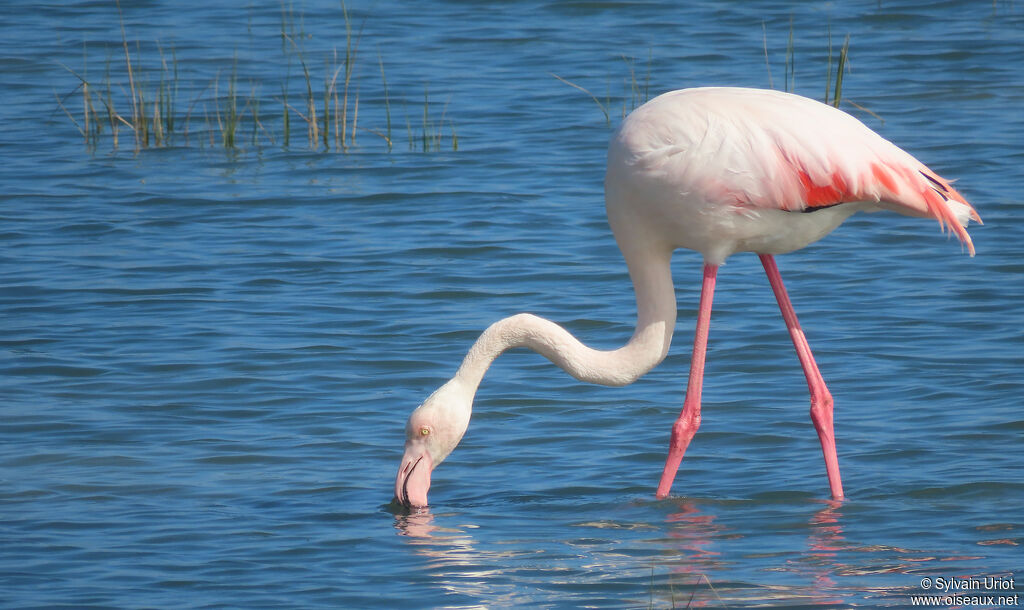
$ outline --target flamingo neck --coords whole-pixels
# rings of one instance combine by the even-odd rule
[[[518,347],[527,347],[539,353],[580,381],[610,386],[622,386],[633,382],[662,361],[668,353],[676,318],[676,303],[670,268],[671,251],[647,256],[642,260],[628,261],[637,301],[637,326],[630,340],[622,347],[612,350],[597,350],[586,346],[558,324],[531,314],[519,314],[497,321],[484,331],[468,352],[454,378],[474,392],[493,361],[506,350]]]

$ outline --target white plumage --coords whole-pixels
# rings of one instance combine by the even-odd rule
[[[804,97],[775,91],[737,88],[698,88],[670,92],[653,99],[628,116],[614,136],[609,149],[605,196],[613,227],[646,222],[646,238],[656,237],[679,247],[700,251],[708,263],[719,264],[736,251],[750,251],[777,254],[799,249],[823,237],[856,211],[888,209],[907,215],[934,217],[952,228],[974,254],[970,239],[962,227],[977,214],[951,186],[910,155],[844,112]],[[814,210],[802,216],[770,212]]]

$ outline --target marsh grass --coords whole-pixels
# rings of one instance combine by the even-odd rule
[[[594,101],[604,115],[606,124],[610,125],[611,121],[608,109],[608,103],[603,103],[592,93],[584,87],[553,73],[548,73],[554,78],[584,93]]]
[[[386,142],[389,152],[393,146],[392,131],[392,122],[391,117],[389,92],[382,57],[378,51],[378,61],[379,65],[383,90],[385,113],[386,126],[383,134],[378,133]],[[453,138],[454,136],[454,128],[453,130]]]
[[[646,73],[643,79],[642,83],[638,81],[635,70],[635,58],[623,55],[622,58],[628,67],[630,75],[629,83],[630,93],[630,110],[635,109],[650,99],[650,90],[651,72],[653,60],[653,49],[649,49]],[[623,105],[625,109],[625,100]]]
[[[842,87],[843,77],[846,69],[850,40],[850,35],[846,36],[844,43],[840,50],[837,62],[835,83],[831,101],[829,97],[829,91],[832,86],[832,48],[831,31],[829,28],[827,72],[824,101],[827,104],[831,103],[834,107],[838,108],[842,100]]]
[[[603,115],[606,125],[611,125],[613,105],[621,99],[622,118],[650,99],[651,69],[653,61],[653,51],[649,51],[646,72],[642,78],[638,78],[635,58],[622,55],[629,76],[621,82],[624,92],[613,96],[611,85],[603,101],[589,89],[580,84],[554,73],[548,73],[555,79],[583,93],[595,103]],[[846,36],[837,56],[833,55],[832,33],[829,25],[827,32],[827,46],[824,102],[838,108],[845,102],[884,122],[882,118],[864,106],[842,97],[843,77],[849,70],[850,35]],[[791,17],[786,43],[782,86],[784,91],[793,92],[796,88],[796,48],[793,21]],[[762,22],[763,52],[769,88],[776,89],[771,66],[766,22]]]
[[[785,60],[784,81],[784,90],[787,92],[793,92],[795,89],[795,52],[794,43],[793,20],[792,15],[790,18]]]
[[[389,153],[394,147],[392,104],[396,100],[387,80],[383,55],[378,51],[376,60],[380,81],[359,77],[364,20],[356,28],[345,1],[341,1],[344,43],[323,54],[323,76],[319,79],[312,70],[313,56],[303,45],[312,37],[304,32],[304,16],[282,2],[279,32],[284,69],[279,96],[262,97],[260,82],[242,77],[243,66],[236,53],[228,68],[219,68],[204,86],[183,79],[184,72],[174,45],[166,48],[157,40],[154,48],[137,41],[130,42],[121,6],[117,3],[120,42],[116,53],[108,52],[103,80],[94,82],[88,74],[88,48],[84,52],[81,71],[60,63],[74,78],[77,85],[62,95],[55,92],[57,105],[74,126],[90,151],[95,151],[106,136],[115,151],[123,144],[120,131],[131,130],[133,150],[179,145],[235,149],[247,147],[281,146],[287,150],[294,142],[293,131],[305,132],[305,144],[310,150],[348,152],[363,145],[358,137],[360,131],[375,135]],[[407,115],[409,149],[424,152],[458,149],[458,137],[445,102],[438,119],[428,88],[424,88],[420,133],[414,134]],[[368,108],[361,92],[366,85],[382,91],[369,97],[378,107]],[[372,119],[379,117],[380,126],[366,125],[367,111]],[[294,82],[292,68],[297,65],[301,70],[300,82]],[[189,102],[182,113],[183,98]]]
[[[223,99],[223,121],[221,114],[221,106],[215,104],[217,126],[221,136],[221,141],[224,148],[229,149],[235,148],[237,143],[237,134],[241,116],[238,107],[237,82],[237,57],[236,55],[228,81],[228,93]],[[215,81],[214,98],[220,100],[218,88],[220,79],[218,73],[218,77]]]
[[[444,127],[447,116],[447,110],[450,99],[443,105],[440,118],[436,120],[431,116],[431,104],[429,94],[429,86],[425,86],[424,91],[421,126],[419,139],[421,152],[440,152],[443,148]],[[458,147],[457,135],[455,134],[454,125],[450,125],[450,143],[453,151],[457,151]]]
[[[885,122],[880,116],[863,106],[843,97],[842,90],[844,76],[849,70],[849,63],[850,35],[847,34],[837,56],[833,56],[833,45],[831,27],[829,24],[826,37],[825,84],[823,102],[839,108],[843,101],[871,115],[880,121]],[[795,72],[795,53],[793,22],[791,17],[786,46],[784,76],[784,90],[792,93],[796,89]],[[770,88],[774,88],[769,58],[766,23],[762,22],[765,64]],[[833,82],[833,73],[836,78]]]
[[[563,83],[587,95],[598,107],[604,116],[606,125],[611,125],[611,113],[613,101],[621,98],[621,117],[623,118],[632,111],[650,99],[650,87],[653,58],[653,50],[649,50],[646,72],[642,82],[637,77],[635,66],[636,58],[624,55],[619,55],[629,71],[629,78],[624,80],[622,84],[626,91],[614,97],[611,91],[611,84],[603,102],[587,88],[577,83],[549,71],[549,75]]]
[[[73,90],[63,96],[58,95],[56,91],[54,93],[58,107],[62,110],[82,136],[87,147],[95,149],[95,144],[98,139],[101,128],[99,121],[99,116],[92,101],[93,97],[87,78],[65,65],[60,64],[80,82]],[[81,90],[83,108],[81,121],[78,120],[65,104],[68,99]]]

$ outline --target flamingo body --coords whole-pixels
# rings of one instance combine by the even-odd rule
[[[426,506],[431,472],[454,449],[467,429],[476,390],[492,360],[511,347],[530,347],[581,381],[613,386],[628,385],[662,361],[668,352],[677,314],[670,264],[671,254],[677,247],[696,250],[704,256],[704,270],[686,399],[671,433],[669,452],[656,496],[667,496],[684,453],[700,424],[703,370],[718,266],[734,253],[748,251],[759,254],[808,382],[811,420],[820,440],[832,497],[843,498],[833,427],[833,401],[794,312],[773,256],[799,249],[827,235],[855,212],[884,210],[934,219],[957,235],[972,256],[975,249],[965,228],[970,220],[981,221],[974,209],[947,181],[846,113],[800,96],[772,91],[735,88],[700,88],[668,92],[641,106],[625,119],[610,142],[605,183],[607,216],[628,267],[637,300],[637,328],[627,343],[614,351],[588,348],[559,325],[531,314],[520,314],[495,322],[476,340],[453,377],[414,410],[407,423],[405,451],[395,482],[395,499],[408,506]]]
[[[777,91],[736,88],[698,88],[668,92],[640,107],[626,118],[610,143],[605,187],[608,215],[617,236],[622,233],[628,242],[656,239],[671,247],[693,249],[703,254],[706,263],[719,264],[734,253],[744,251],[779,254],[799,249],[824,237],[855,212],[888,209],[907,215],[936,218],[954,230],[974,254],[970,238],[963,227],[970,219],[979,220],[975,211],[952,187],[917,160],[846,113],[810,99]]]

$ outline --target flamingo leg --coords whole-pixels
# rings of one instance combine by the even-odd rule
[[[667,497],[686,450],[701,423],[701,415],[700,411],[703,375],[712,304],[718,266],[705,264],[703,271],[703,280],[698,312],[691,363],[686,395],[682,410],[672,429],[669,451],[661,479],[655,496],[660,499]]]
[[[759,256],[775,295],[807,380],[811,402],[810,415],[821,444],[828,478],[833,498],[840,501],[844,496],[841,481],[835,442],[833,423],[833,399],[817,366],[810,348],[796,315],[773,257],[767,253]]]

